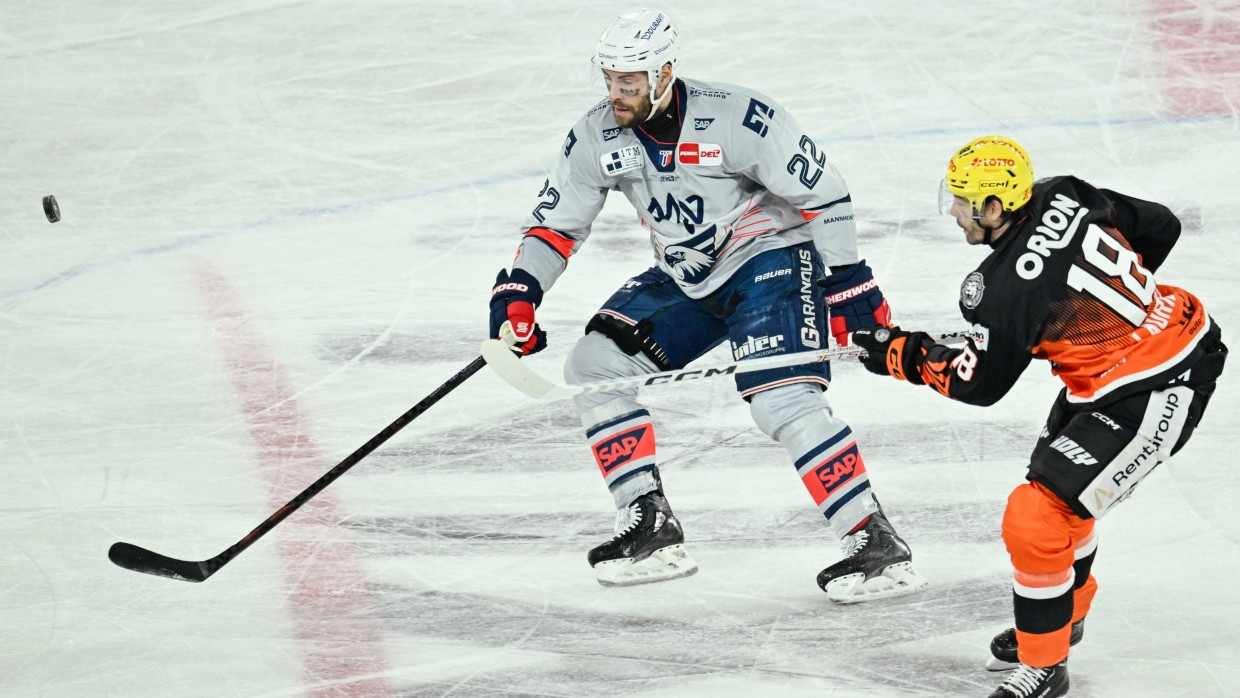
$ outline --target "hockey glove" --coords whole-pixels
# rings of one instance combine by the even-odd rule
[[[534,276],[521,269],[517,269],[510,273],[505,269],[499,272],[492,293],[490,304],[490,337],[500,339],[509,345],[513,351],[525,355],[536,353],[547,345],[546,333],[535,323],[535,308],[542,301],[543,292],[540,284]]]
[[[868,371],[880,375],[887,375],[919,385],[923,385],[924,381],[920,373],[921,360],[927,349],[935,343],[926,332],[904,332],[897,327],[869,326],[856,330],[852,335],[852,343],[866,350],[867,354],[859,359]]]
[[[837,344],[843,346],[847,344],[849,334],[864,326],[889,324],[891,320],[890,307],[878,286],[868,265],[863,261],[831,275],[819,282],[819,286],[823,288],[830,317],[830,331]]]

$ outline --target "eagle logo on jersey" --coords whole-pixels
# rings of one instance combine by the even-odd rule
[[[980,272],[974,271],[969,274],[962,283],[960,293],[960,301],[963,306],[968,309],[975,309],[981,302],[985,288],[983,280],[983,276]]]
[[[709,274],[717,260],[717,256],[731,238],[731,232],[726,228],[721,231],[712,223],[709,227],[684,242],[666,246],[662,252],[662,259],[678,282],[687,285],[695,285],[702,282]],[[692,235],[694,226],[686,221],[685,226]]]

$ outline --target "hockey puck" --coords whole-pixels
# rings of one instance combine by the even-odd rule
[[[49,222],[54,223],[60,220],[60,212],[59,207],[54,195],[46,195],[42,201],[45,214]]]

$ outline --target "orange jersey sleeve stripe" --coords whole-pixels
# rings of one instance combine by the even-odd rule
[[[562,235],[546,228],[532,228],[525,233],[525,237],[533,237],[540,240],[548,245],[565,259],[568,259],[572,254],[577,241]]]

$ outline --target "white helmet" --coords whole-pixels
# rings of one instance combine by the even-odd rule
[[[596,68],[624,72],[646,72],[650,86],[652,103],[658,104],[672,92],[669,88],[661,97],[655,94],[662,66],[670,62],[674,75],[677,62],[679,47],[679,35],[670,17],[664,12],[640,8],[626,12],[618,17],[603,33],[597,42],[593,62]]]

